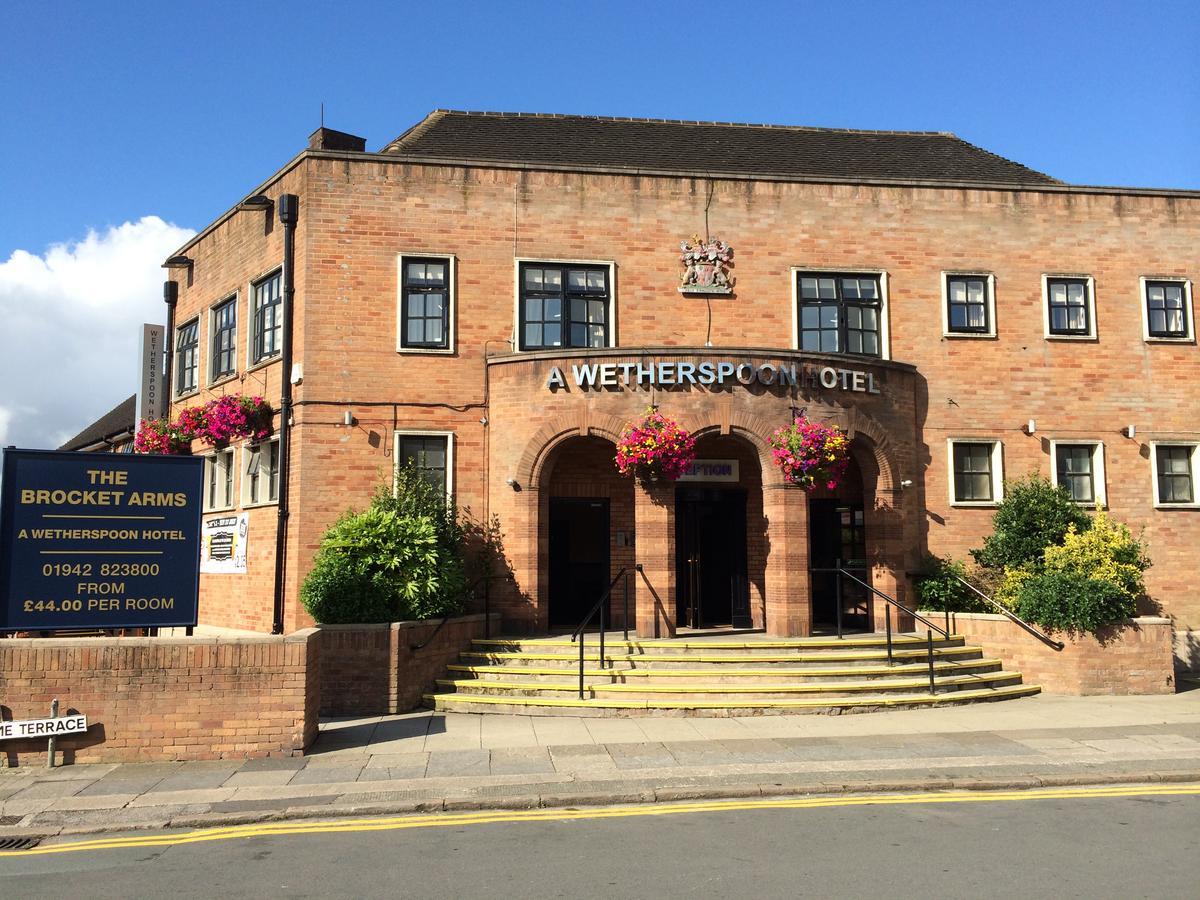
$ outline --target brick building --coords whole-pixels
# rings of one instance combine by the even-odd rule
[[[665,636],[685,625],[752,624],[778,635],[805,635],[843,615],[849,625],[882,628],[881,610],[851,590],[839,601],[826,569],[836,562],[863,570],[877,589],[903,600],[924,552],[962,557],[985,536],[1005,479],[1036,471],[1067,484],[1083,504],[1103,503],[1150,544],[1149,600],[1176,621],[1178,655],[1200,663],[1200,608],[1190,572],[1200,534],[1200,357],[1195,340],[1191,281],[1200,267],[1200,192],[1068,185],[948,135],[437,111],[376,153],[356,137],[320,128],[304,150],[179,250],[169,262],[174,285],[172,389],[176,409],[228,391],[281,398],[285,242],[294,240],[286,543],[278,626],[289,632],[309,624],[296,594],[324,528],[386,481],[396,462],[413,458],[479,518],[499,517],[517,587],[496,600],[510,633],[572,627],[614,573],[636,561],[645,571],[636,584],[637,632]],[[276,583],[279,445],[235,446],[209,458],[209,509],[249,511],[247,573],[203,576],[201,622],[269,631]],[[852,433],[853,465],[841,488],[811,495],[785,484],[766,447],[770,433],[801,408]],[[699,471],[682,482],[641,486],[615,473],[613,439],[651,403],[698,435]],[[731,287],[681,283],[680,244],[696,235],[732,246]],[[295,195],[293,226],[276,216],[283,196]]]

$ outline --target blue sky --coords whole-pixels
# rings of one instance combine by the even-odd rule
[[[325,101],[326,125],[365,136],[375,150],[436,107],[728,120],[861,128],[947,130],[996,152],[1073,183],[1200,188],[1200,15],[1194,2],[812,3],[6,2],[0,10],[0,313],[4,313],[6,267],[25,252],[47,269],[47,248],[64,243],[69,254],[91,231],[102,246],[117,239],[109,229],[132,223],[129,242],[148,234],[146,270],[130,281],[162,281],[154,254],[170,252],[181,230],[201,228],[303,147]],[[7,271],[9,303],[22,302],[23,282]],[[0,433],[5,399],[0,387]]]

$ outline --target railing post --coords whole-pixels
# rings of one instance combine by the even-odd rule
[[[934,656],[933,634],[932,630],[927,630],[928,650],[928,667],[930,691],[931,695],[936,694]]]
[[[484,605],[485,627],[485,638],[490,638],[490,577],[485,576],[484,581]]]
[[[631,573],[626,571],[624,578],[623,615],[624,640],[628,645],[629,639],[629,606]]]
[[[605,608],[608,601],[606,599],[601,605],[599,611],[599,626],[600,630],[599,647],[599,662],[601,670],[606,668],[605,663]]]
[[[951,632],[950,619],[950,612],[948,603],[947,602],[945,612],[945,628],[947,639],[949,638]]]
[[[584,700],[584,655],[585,631],[581,630],[579,634],[579,674],[578,678],[579,684],[579,696],[580,700]]]
[[[891,620],[890,604],[885,604],[886,637],[887,641],[887,649],[888,667],[894,666],[893,655],[892,632]]]
[[[835,584],[836,608],[836,616],[837,638],[843,639],[843,605],[842,582],[842,561],[839,557],[836,561]]]

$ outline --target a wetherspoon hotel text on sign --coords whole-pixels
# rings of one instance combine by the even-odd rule
[[[199,458],[146,455],[65,453],[23,450],[5,450],[0,491],[0,630],[9,631],[192,625],[196,624],[203,461]]]
[[[721,386],[726,384],[791,386],[834,389],[872,394],[879,394],[873,373],[853,369],[778,363],[750,364],[724,360],[698,362],[682,361],[575,364],[565,371],[563,367],[552,367],[546,381],[546,388],[568,388],[568,381],[578,388],[587,389],[611,387]]]

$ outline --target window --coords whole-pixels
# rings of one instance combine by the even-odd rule
[[[421,257],[400,255],[401,276],[398,350],[452,350],[450,338],[452,309],[453,257]]]
[[[1160,341],[1190,341],[1192,329],[1191,285],[1189,281],[1182,279],[1150,279],[1143,277],[1141,281],[1145,339]]]
[[[233,463],[234,453],[233,449],[225,449],[205,458],[205,484],[204,511],[228,509],[234,505],[234,468]]]
[[[1091,338],[1096,337],[1092,279],[1088,277],[1043,276],[1043,289],[1046,312],[1046,337]]]
[[[944,273],[943,286],[944,305],[943,309],[944,331],[945,336],[960,335],[990,337],[995,337],[993,289],[994,285],[994,276],[987,274],[955,273]]]
[[[993,505],[1002,499],[1001,446],[1000,441],[963,439],[959,440],[951,439],[949,443],[951,502],[957,505]]]
[[[434,486],[446,492],[448,496],[452,494],[453,464],[453,435],[449,433],[397,432],[395,456],[397,468],[412,465]]]
[[[253,317],[252,360],[255,364],[279,354],[281,350],[282,318],[281,273],[276,273],[254,284],[253,289]]]
[[[1196,506],[1196,491],[1197,463],[1200,456],[1200,444],[1179,444],[1151,443],[1155,469],[1155,484],[1154,501],[1157,506]]]
[[[177,329],[176,344],[176,395],[191,393],[197,389],[198,367],[199,320],[196,319],[182,325]]]
[[[275,439],[245,448],[245,467],[243,472],[242,497],[244,505],[254,505],[278,502],[279,474],[279,440]]]
[[[231,375],[236,371],[236,297],[232,297],[212,309],[212,357],[210,379],[214,381],[223,377]]]
[[[523,351],[561,347],[610,347],[611,311],[610,265],[582,265],[534,262],[519,264],[519,346]]]
[[[1051,452],[1053,464],[1053,480],[1055,484],[1065,486],[1070,493],[1073,500],[1082,504],[1103,504],[1105,500],[1105,489],[1103,445],[1098,442],[1065,442],[1051,441]]]
[[[880,274],[831,274],[797,271],[798,330],[798,349],[816,352],[846,353],[878,357],[882,355],[881,329],[883,298]]]

